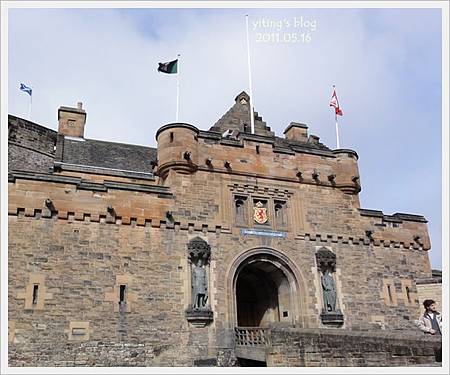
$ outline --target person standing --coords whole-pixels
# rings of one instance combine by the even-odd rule
[[[416,322],[416,324],[420,330],[426,334],[442,336],[442,318],[441,314],[437,311],[437,307],[435,301],[431,299],[426,299],[423,303],[425,310],[424,314]],[[437,362],[442,362],[442,348],[441,348],[435,352]]]

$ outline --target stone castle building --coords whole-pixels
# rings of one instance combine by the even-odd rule
[[[58,111],[58,131],[9,115],[9,200],[8,204],[9,222],[9,360],[11,366],[325,366],[365,366],[404,365],[432,362],[439,339],[418,334],[414,324],[419,308],[416,280],[433,277],[427,253],[431,246],[425,217],[400,213],[387,215],[379,211],[361,208],[358,195],[361,189],[357,152],[347,149],[330,150],[314,135],[309,135],[307,125],[292,122],[279,138],[255,112],[255,134],[250,133],[249,98],[245,91],[236,97],[234,106],[207,131],[185,123],[164,124],[156,133],[157,148],[145,147],[83,138],[87,115],[80,102],[77,108],[60,107]]]

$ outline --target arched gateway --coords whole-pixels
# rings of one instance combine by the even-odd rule
[[[285,254],[270,248],[255,248],[247,251],[237,257],[230,268],[229,273],[231,283],[229,296],[232,298],[230,315],[230,323],[235,326],[244,327],[265,327],[273,323],[282,322],[298,326],[304,326],[304,316],[303,311],[306,304],[303,280],[299,271],[293,262]]]

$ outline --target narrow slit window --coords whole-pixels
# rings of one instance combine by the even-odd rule
[[[406,294],[408,302],[408,303],[412,303],[411,302],[410,290],[408,286],[406,286]]]
[[[126,285],[120,285],[119,296],[119,303],[122,304],[126,302],[125,300],[126,294]]]
[[[174,139],[174,133],[172,132],[170,132],[170,143],[172,143]]]
[[[243,200],[241,199],[237,199],[235,202],[236,210],[236,214],[240,213],[244,204]]]
[[[34,305],[36,305],[38,300],[38,292],[39,286],[38,284],[34,284],[33,288],[32,303]]]
[[[391,302],[393,302],[391,287],[391,285],[387,285],[387,288],[389,300]]]
[[[256,145],[256,153],[259,154],[260,152],[260,146],[258,145]]]
[[[235,213],[236,223],[240,225],[244,225],[245,223],[245,204],[246,198],[244,197],[240,197],[236,196],[235,199]]]
[[[287,225],[286,204],[286,202],[280,201],[275,201],[274,204],[275,216],[275,220],[278,227],[283,227]]]

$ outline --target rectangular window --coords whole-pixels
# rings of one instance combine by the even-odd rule
[[[411,302],[410,290],[408,286],[406,286],[406,294],[408,302],[408,303],[412,303]]]
[[[245,215],[246,209],[246,202],[247,198],[244,196],[236,196],[235,195],[234,200],[235,219],[237,225],[245,225],[246,223],[246,213]]]
[[[38,292],[39,286],[38,284],[34,284],[33,288],[32,303],[34,305],[36,305],[38,300]]]
[[[287,225],[287,221],[286,202],[284,201],[276,200],[274,201],[274,205],[275,219],[276,227],[281,228],[279,227],[284,227]]]
[[[72,328],[72,335],[75,336],[81,336],[86,334],[86,329],[84,328]]]
[[[391,288],[391,284],[390,286],[388,283],[387,288],[389,300],[392,304],[393,300]]]
[[[120,285],[119,296],[119,303],[122,304],[126,302],[126,285]]]

